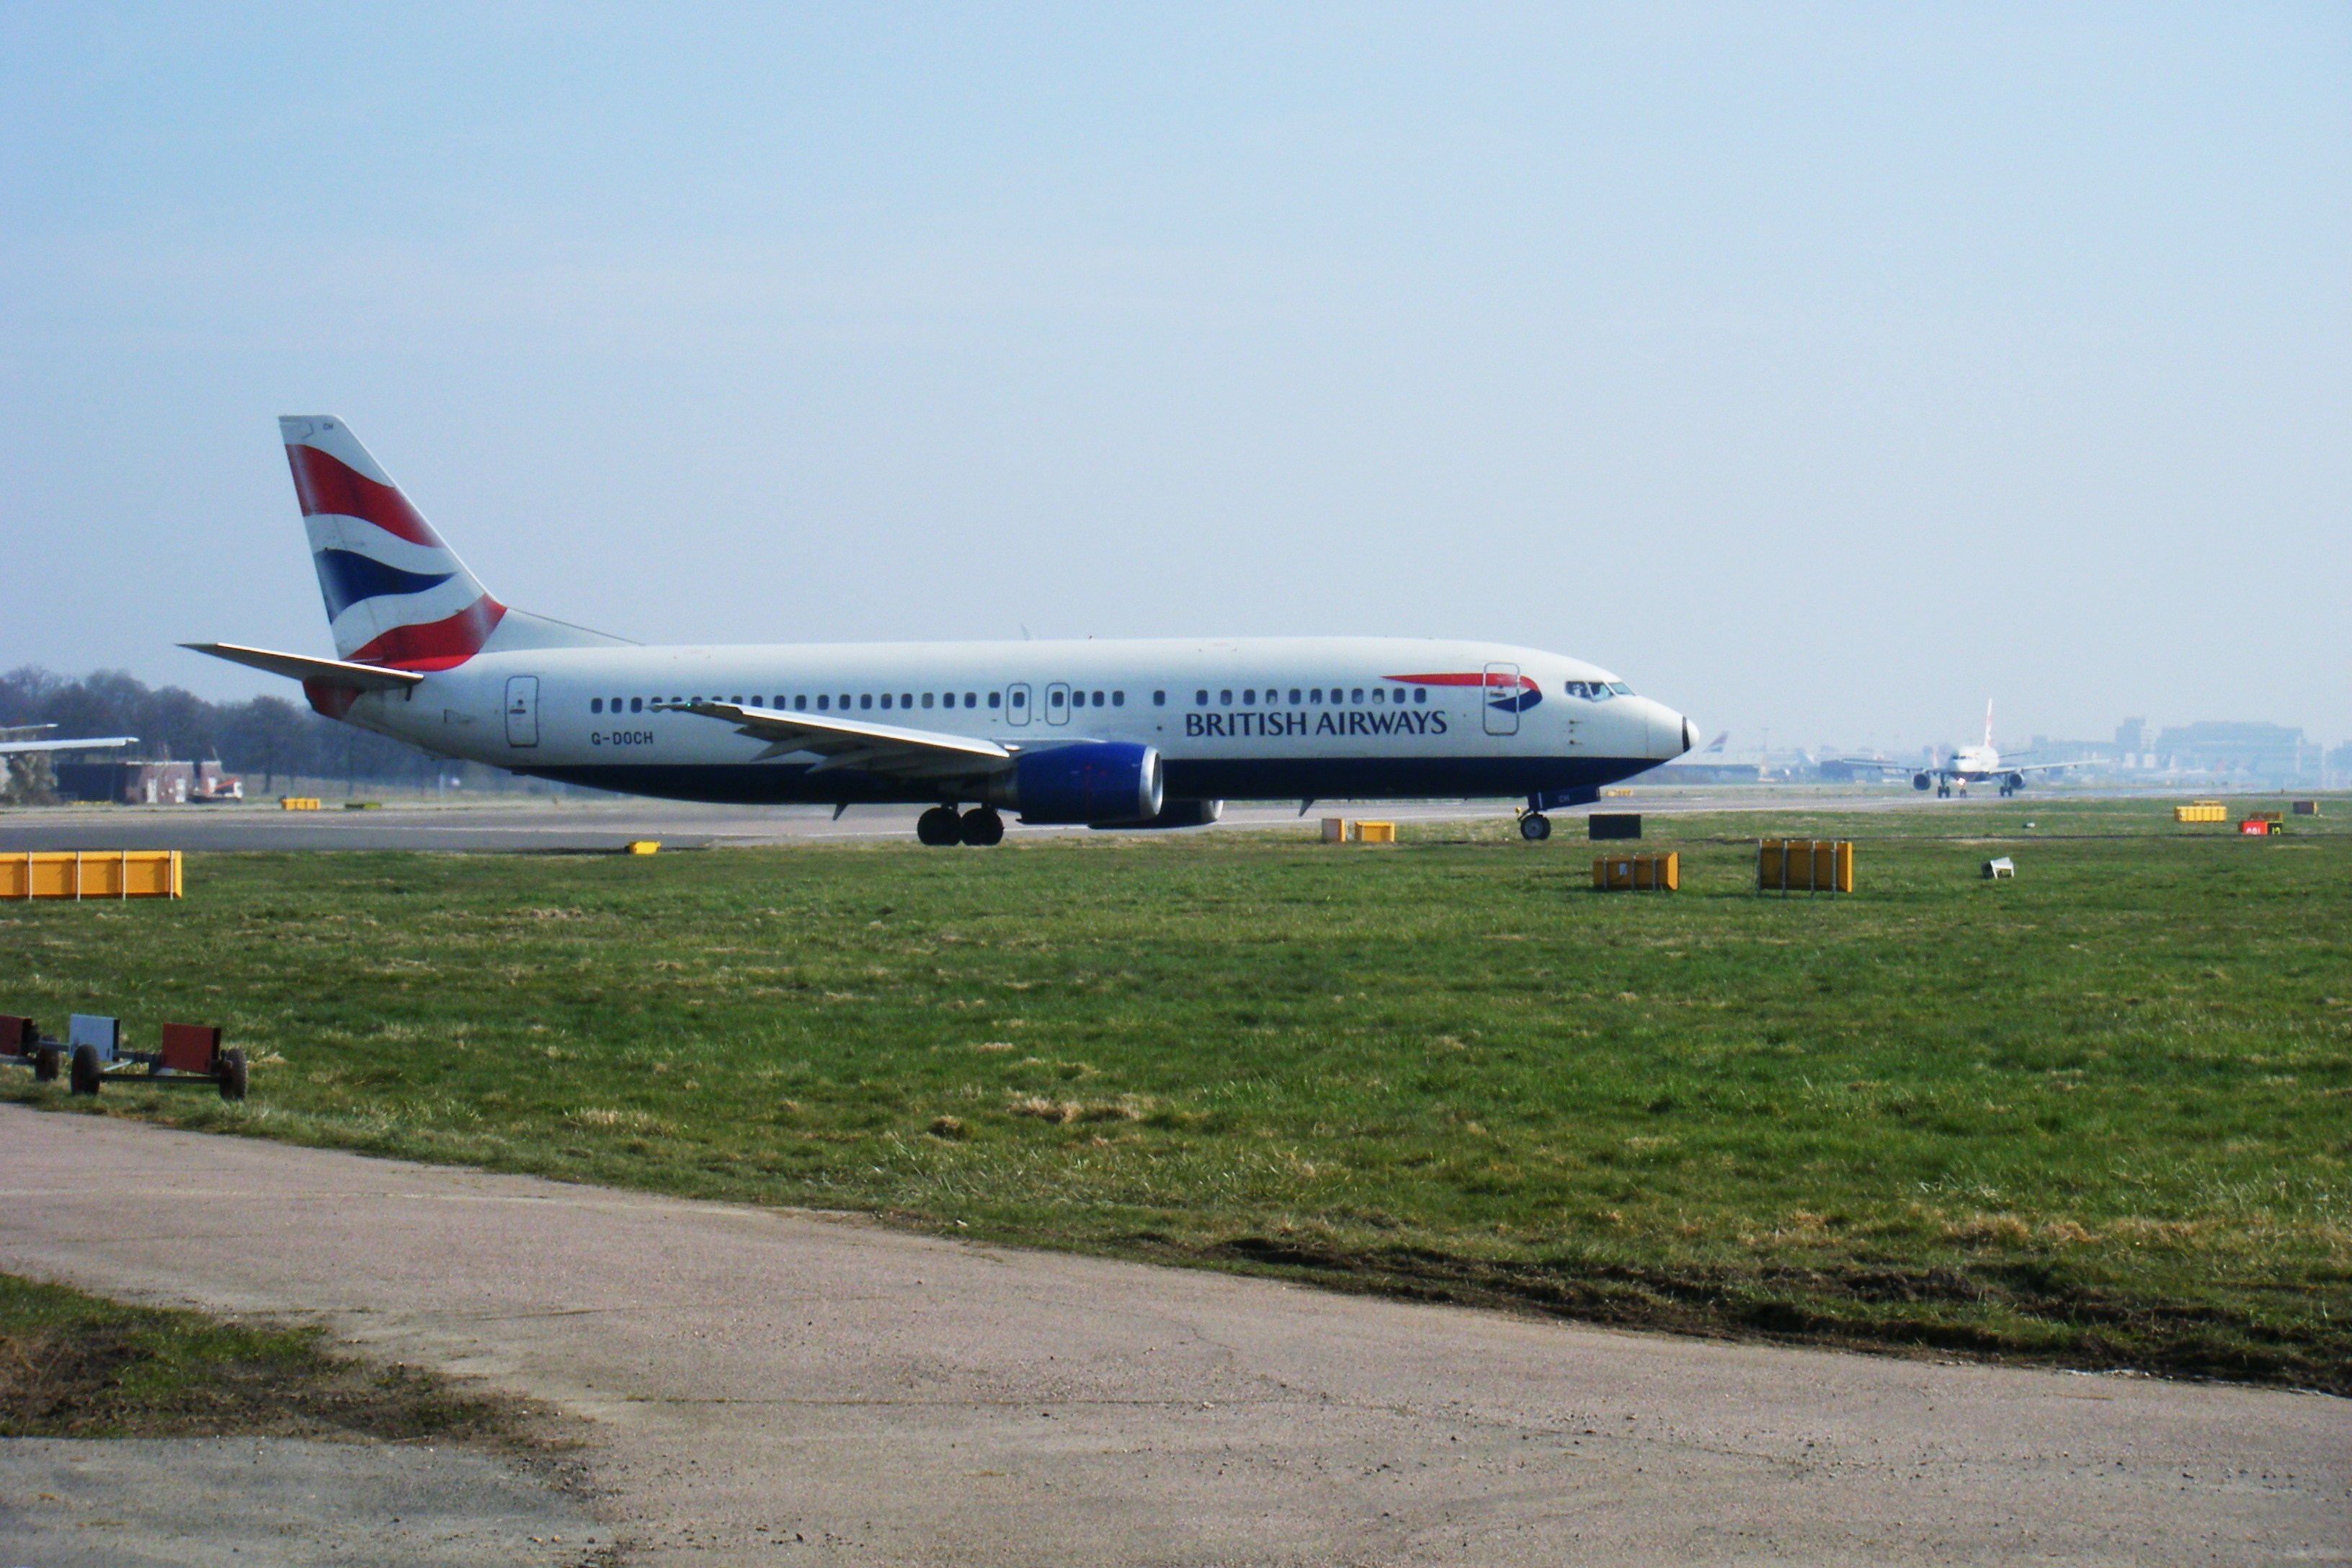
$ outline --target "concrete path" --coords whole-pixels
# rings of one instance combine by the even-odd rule
[[[951,1564],[1848,1563],[2223,1563],[2352,1561],[2352,1404],[2328,1397],[1678,1341],[1319,1293],[1263,1281],[912,1237],[857,1221],[696,1204],[0,1106],[0,1268],[141,1299],[247,1311],[313,1314],[385,1353],[478,1374],[590,1419],[611,1517],[632,1562]]]

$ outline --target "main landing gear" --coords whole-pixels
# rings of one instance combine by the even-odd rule
[[[960,815],[951,805],[939,805],[923,812],[917,821],[918,841],[930,847],[950,847],[961,844],[981,847],[994,846],[1003,840],[1005,829],[1003,816],[992,807],[982,806]]]

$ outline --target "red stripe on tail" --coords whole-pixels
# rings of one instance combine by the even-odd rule
[[[478,652],[507,610],[505,606],[486,594],[468,607],[441,621],[394,627],[348,656],[352,661],[419,671],[443,670],[459,665]]]
[[[359,474],[326,452],[305,445],[289,445],[286,447],[301,510],[306,517],[321,513],[358,517],[413,543],[437,548],[445,547],[424,519],[397,489]]]

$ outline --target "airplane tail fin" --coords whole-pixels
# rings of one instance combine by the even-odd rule
[[[1984,745],[1989,751],[1993,745],[1993,701],[1989,697],[1985,720],[1984,737]]]
[[[344,660],[416,671],[448,669],[488,649],[612,645],[625,640],[512,610],[492,595],[433,530],[340,418],[330,416],[282,416],[279,423],[337,653]]]

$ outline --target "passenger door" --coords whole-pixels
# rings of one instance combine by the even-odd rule
[[[509,678],[506,687],[505,721],[509,745],[519,748],[535,747],[538,740],[537,717],[538,679],[530,675]]]
[[[1007,688],[1005,715],[1006,722],[1014,726],[1026,726],[1031,721],[1031,689],[1025,684],[1015,684]]]
[[[1046,687],[1045,717],[1049,724],[1066,725],[1070,717],[1070,688],[1065,683],[1056,682]]]
[[[1520,670],[1517,663],[1490,663],[1485,666],[1485,678],[1481,694],[1484,725],[1486,733],[1494,735],[1516,735],[1518,730],[1520,689]]]

